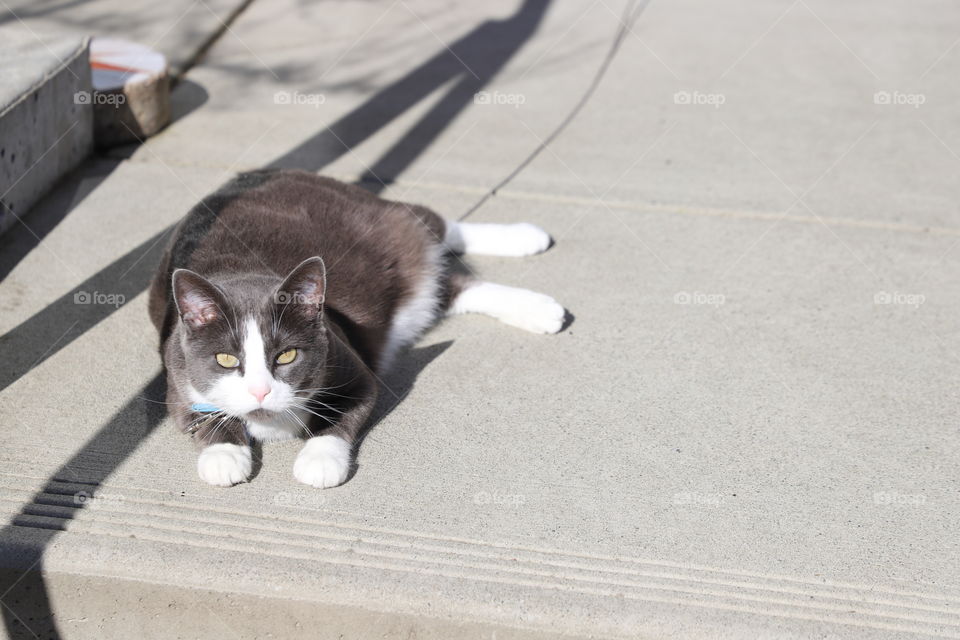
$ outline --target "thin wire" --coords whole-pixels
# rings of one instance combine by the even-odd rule
[[[462,221],[476,211],[500,190],[510,182],[552,143],[575,118],[592,97],[611,64],[624,40],[634,24],[645,9],[650,0],[644,0],[634,9],[637,4],[636,0],[628,0],[618,29],[608,52],[594,76],[590,84],[579,100],[563,120],[518,166],[459,217],[457,221]]]

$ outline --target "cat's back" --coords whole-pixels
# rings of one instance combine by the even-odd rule
[[[267,267],[279,274],[285,274],[302,260],[313,255],[321,255],[331,268],[343,261],[358,267],[362,263],[385,258],[392,261],[410,252],[419,255],[425,242],[439,242],[443,234],[443,221],[419,207],[384,200],[359,187],[299,170],[264,170],[242,174],[193,209],[188,217],[199,223],[185,225],[182,235],[192,234],[194,226],[206,227],[203,249],[188,260],[193,267],[208,270],[245,268],[251,270]],[[203,224],[211,218],[216,218],[212,224]]]
[[[282,277],[308,257],[321,256],[327,266],[328,302],[362,322],[379,323],[387,320],[395,301],[407,295],[426,267],[433,249],[441,243],[444,232],[444,220],[422,207],[383,200],[359,187],[299,170],[261,170],[240,174],[192,208],[177,227],[151,294],[151,315],[159,328],[163,321],[169,297],[166,292],[173,270],[186,267],[206,277],[244,273],[271,273]],[[383,301],[376,307],[370,307],[369,300]]]

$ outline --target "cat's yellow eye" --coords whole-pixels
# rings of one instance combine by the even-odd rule
[[[218,364],[222,367],[227,368],[234,368],[239,366],[239,362],[238,358],[230,354],[222,353],[217,353],[216,356],[216,360]]]
[[[283,352],[277,356],[276,361],[279,364],[287,364],[292,362],[296,359],[297,355],[297,351],[294,347]]]

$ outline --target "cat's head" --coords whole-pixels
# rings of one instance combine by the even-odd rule
[[[183,354],[182,373],[189,386],[184,395],[189,402],[212,405],[230,415],[239,417],[281,413],[294,408],[323,384],[328,338],[323,319],[323,305],[326,283],[324,263],[318,256],[301,262],[282,282],[270,277],[251,277],[213,282],[190,270],[178,269],[173,273],[172,290],[180,320],[179,340]]]

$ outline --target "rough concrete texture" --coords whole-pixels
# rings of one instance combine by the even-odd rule
[[[88,40],[79,36],[44,40],[22,26],[4,27],[0,44],[0,233],[15,225],[20,217],[62,177],[77,166],[92,151],[93,135]]]
[[[83,36],[110,36],[128,39],[162,52],[170,62],[172,76],[176,76],[191,65],[201,52],[221,34],[234,17],[251,0],[167,0],[163,2],[133,2],[129,0],[98,0],[90,2],[64,3],[44,3],[33,0],[5,0],[0,7],[0,28],[5,29],[7,25],[20,25],[44,37],[71,34]]]
[[[7,433],[0,455],[4,567],[32,570],[1,599],[8,637],[55,623],[64,637],[99,637],[121,621],[150,637],[326,637],[328,626],[349,637],[500,637],[564,634],[615,638],[869,638],[960,637],[960,593],[957,401],[958,235],[955,180],[960,124],[953,105],[960,48],[954,46],[960,9],[946,2],[919,13],[911,3],[885,0],[863,10],[824,1],[747,2],[735,7],[697,0],[653,3],[637,23],[596,96],[564,136],[471,218],[477,223],[528,220],[551,230],[557,244],[542,256],[520,260],[477,258],[469,261],[486,279],[548,292],[570,308],[575,320],[560,336],[532,336],[479,317],[454,317],[426,336],[385,380],[379,421],[359,453],[357,474],[341,488],[320,492],[297,485],[291,474],[297,443],[264,446],[254,480],[226,491],[200,484],[191,443],[164,420],[156,343],[143,294],[163,233],[196,200],[240,168],[297,165],[364,182],[385,195],[458,215],[516,166],[563,117],[589,82],[617,27],[623,3],[499,2],[454,6],[429,1],[308,3],[253,3],[173,94],[174,124],[128,157],[93,161],[38,206],[32,250],[11,251],[21,229],[1,243],[0,418]]]

